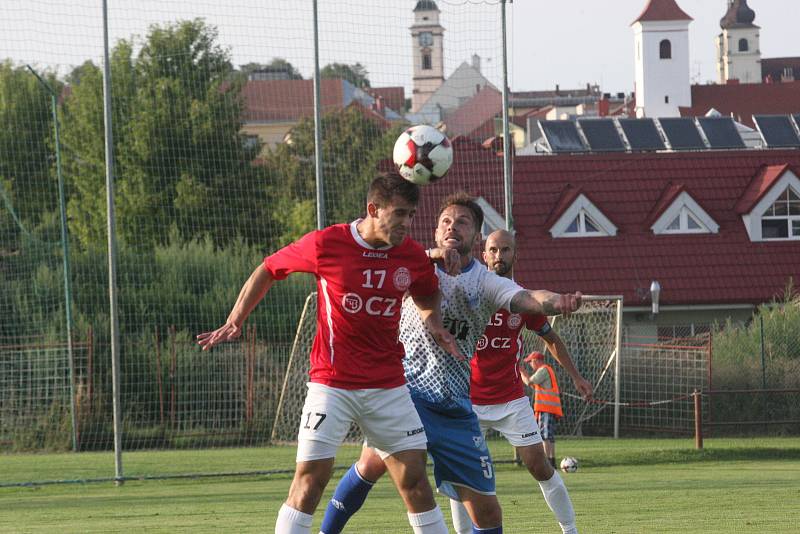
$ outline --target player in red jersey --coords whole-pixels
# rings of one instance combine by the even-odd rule
[[[299,430],[296,472],[286,501],[278,514],[275,531],[280,534],[309,534],[314,512],[332,472],[334,457],[353,421],[357,423],[386,464],[405,503],[413,533],[447,533],[442,513],[436,504],[426,474],[426,434],[406,388],[402,360],[405,351],[398,339],[401,302],[405,293],[410,294],[435,341],[452,354],[459,355],[451,334],[443,327],[439,307],[438,279],[423,248],[407,236],[419,197],[419,188],[395,173],[377,177],[368,189],[366,217],[348,224],[338,224],[308,234],[264,259],[245,283],[225,324],[213,331],[196,336],[204,351],[219,343],[239,338],[243,323],[276,280],[282,280],[295,271],[315,274],[318,288],[317,332],[312,348],[310,378]]]
[[[577,391],[587,398],[592,396],[592,386],[577,370],[562,340],[551,328],[546,316],[512,313],[506,310],[499,310],[491,318],[478,344],[478,349],[471,361],[470,396],[483,432],[493,429],[501,433],[516,450],[519,457],[539,484],[548,505],[554,513],[564,533],[576,533],[574,510],[566,488],[545,453],[541,436],[529,400],[525,395],[518,365],[522,344],[519,337],[523,326],[539,334],[550,352],[572,377]],[[499,230],[492,233],[486,240],[483,257],[488,269],[503,277],[512,278],[516,253],[514,236],[508,231]],[[459,534],[472,532],[472,526],[463,504],[451,499],[454,527]]]

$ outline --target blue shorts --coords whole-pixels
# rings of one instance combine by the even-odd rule
[[[438,491],[455,500],[460,500],[454,486],[466,487],[480,494],[495,495],[495,477],[491,457],[480,428],[476,414],[470,409],[445,410],[420,399],[412,398],[426,432],[428,442],[427,446],[434,465],[434,477]]]

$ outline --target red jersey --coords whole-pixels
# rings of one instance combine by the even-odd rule
[[[478,405],[491,405],[505,403],[524,396],[523,385],[517,365],[519,353],[522,348],[522,342],[519,337],[523,325],[541,336],[545,335],[552,329],[545,316],[536,314],[522,314],[512,313],[506,310],[498,310],[490,319],[483,336],[478,340],[476,352],[471,360],[471,377],[470,390],[472,403]]]
[[[405,383],[402,361],[404,349],[398,338],[402,299],[406,291],[419,296],[431,295],[438,290],[438,281],[433,266],[421,245],[407,237],[400,245],[375,248],[366,243],[357,232],[356,223],[340,224],[306,234],[299,240],[265,258],[264,266],[277,281],[294,272],[305,272],[315,274],[318,289],[317,330],[310,356],[310,381],[344,389],[393,388]]]

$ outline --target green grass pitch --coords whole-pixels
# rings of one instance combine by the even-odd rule
[[[791,533],[797,532],[800,521],[800,438],[707,439],[703,451],[695,451],[691,439],[649,440],[588,438],[559,440],[558,454],[575,456],[581,464],[577,473],[563,475],[572,496],[581,533]],[[0,532],[48,533],[59,532],[272,532],[277,511],[284,499],[291,479],[290,474],[132,480],[119,487],[110,482],[55,484],[0,488]],[[125,453],[123,466],[126,477],[188,473],[234,473],[292,467],[294,450],[290,447],[267,448]],[[0,456],[0,484],[30,480],[72,480],[113,477],[113,456],[108,453]],[[505,533],[552,533],[560,531],[528,471],[511,464],[496,465],[499,495],[504,513]],[[388,534],[410,532],[403,507],[388,477],[375,486],[362,510],[352,519],[348,532]],[[358,447],[343,447],[336,464],[348,465],[358,453]],[[510,458],[510,448],[503,442],[492,442],[495,458]],[[337,470],[324,498],[328,498],[342,472]],[[450,513],[446,499],[437,497],[446,517]],[[316,533],[323,512],[317,511],[312,532]]]

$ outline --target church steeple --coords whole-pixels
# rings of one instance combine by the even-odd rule
[[[660,117],[671,117],[680,116],[679,107],[691,107],[691,92],[689,46],[689,26],[693,18],[682,10],[675,0],[648,0],[645,7],[637,19],[633,22],[635,53],[635,92],[637,116]]]
[[[440,11],[434,0],[419,0],[414,9],[414,23],[410,28],[411,32],[413,56],[413,83],[411,112],[417,112],[430,97],[444,82],[443,33],[445,28],[440,25],[439,18]]]
[[[729,0],[727,11],[720,21],[722,31],[717,39],[718,67],[718,83],[727,83],[735,79],[742,83],[761,83],[760,35],[758,26],[754,24],[755,13],[747,4],[747,0]]]
[[[755,17],[755,13],[747,4],[747,0],[729,0],[729,8],[725,15],[720,21],[720,25],[723,30],[727,29],[749,27],[756,27],[753,23]]]

